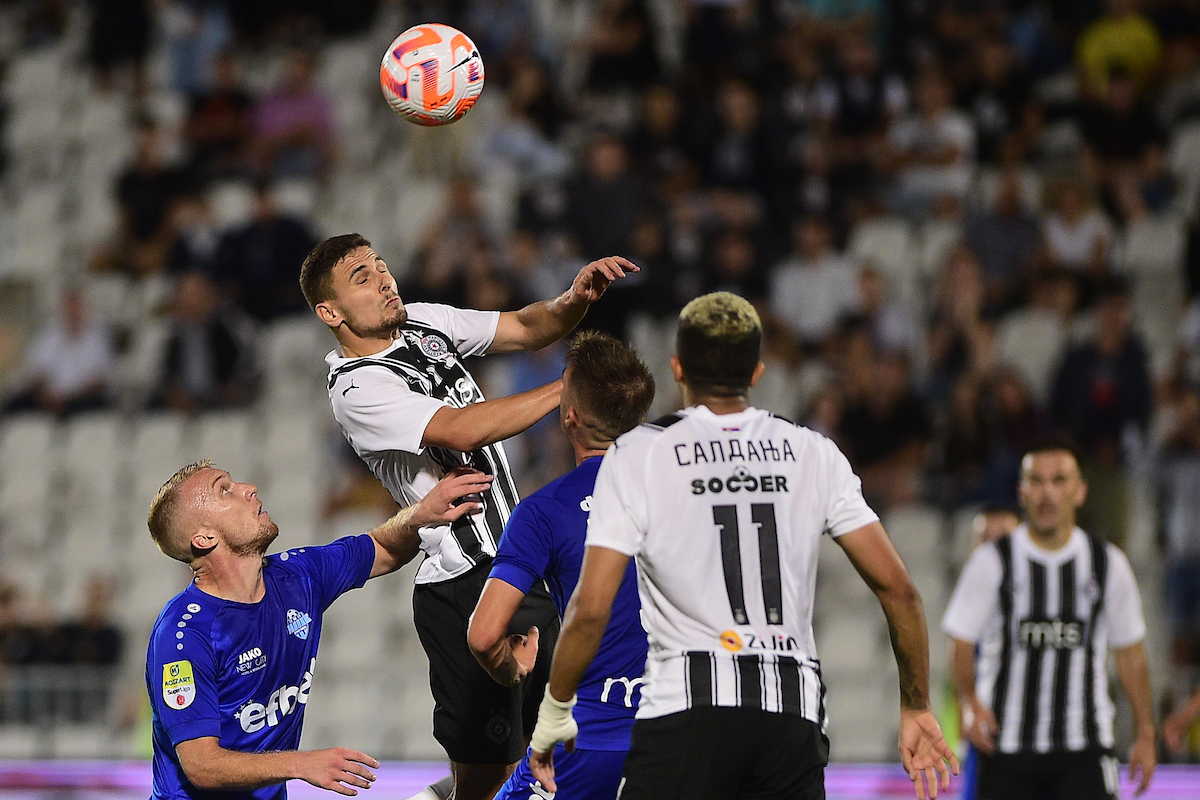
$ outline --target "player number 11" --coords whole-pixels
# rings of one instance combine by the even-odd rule
[[[758,545],[764,605],[768,624],[782,624],[782,591],[778,537],[774,505],[769,503],[755,503],[750,506],[752,523],[758,528]],[[720,529],[721,556],[726,588],[735,622],[741,625],[749,624],[745,603],[737,505],[716,505],[712,507],[714,524]]]

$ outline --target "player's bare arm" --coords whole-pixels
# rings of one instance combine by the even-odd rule
[[[551,792],[558,791],[554,781],[553,750],[558,741],[567,742],[567,749],[572,749],[575,729],[570,710],[575,693],[583,676],[598,650],[610,617],[613,601],[623,581],[630,557],[612,549],[589,545],[585,550],[579,582],[567,606],[551,669],[551,674],[531,743],[530,765],[534,776]]]
[[[961,731],[971,744],[986,755],[994,754],[998,724],[993,711],[979,700],[976,693],[975,644],[951,637],[950,672],[961,714]]]
[[[514,436],[526,430],[543,417],[558,407],[563,383],[559,380],[513,396],[473,403],[462,408],[444,407],[435,413],[426,427],[422,437],[422,446],[439,446],[462,452],[469,452]]]
[[[621,256],[611,256],[594,261],[584,266],[574,280],[570,288],[555,298],[531,304],[517,311],[501,313],[494,339],[487,352],[498,353],[541,349],[565,336],[581,321],[590,305],[598,300],[612,282],[625,277],[627,273],[640,271],[638,267]]]
[[[295,779],[302,780],[314,786],[348,796],[356,796],[359,789],[369,789],[375,778],[374,770],[380,763],[369,755],[342,747],[315,751],[291,751],[264,753],[244,753],[221,748],[217,737],[202,737],[179,743],[176,750],[188,781],[199,789],[211,791],[253,790]]]
[[[469,622],[467,642],[475,658],[494,680],[505,686],[516,686],[533,668],[537,657],[539,632],[536,626],[530,628],[527,634],[507,634],[508,626],[526,594],[507,582],[496,578],[489,578]]]
[[[1145,653],[1142,642],[1114,650],[1116,668],[1123,689],[1129,702],[1134,719],[1136,737],[1129,754],[1130,775],[1139,781],[1135,794],[1140,795],[1148,788],[1157,765],[1156,746],[1156,730],[1154,725],[1152,695]]]
[[[437,525],[452,522],[464,515],[478,512],[483,508],[478,502],[456,502],[470,495],[477,495],[489,488],[493,479],[490,475],[464,467],[447,475],[419,502],[413,506],[402,509],[378,527],[369,532],[375,543],[375,560],[369,577],[373,578],[393,572],[417,556],[420,544],[419,529],[427,525]]]
[[[898,667],[901,701],[901,718],[899,748],[903,765],[913,782],[918,799],[936,798],[939,788],[948,789],[951,768],[957,775],[958,763],[952,750],[948,747],[936,718],[929,708],[928,638],[921,598],[906,568],[880,523],[875,522],[836,538],[864,580],[878,598],[887,618],[892,645]]]

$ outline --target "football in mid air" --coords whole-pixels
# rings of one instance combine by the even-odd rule
[[[384,56],[380,72],[381,87],[386,100],[393,110],[409,121],[426,126],[444,125],[460,119],[476,102],[484,86],[484,66],[478,50],[472,40],[460,31],[448,25],[429,23],[414,26],[398,36],[391,44]]]

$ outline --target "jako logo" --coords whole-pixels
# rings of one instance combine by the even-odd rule
[[[279,724],[281,719],[290,715],[300,706],[307,703],[315,669],[315,657],[310,660],[309,668],[303,675],[299,686],[283,686],[275,690],[269,697],[267,704],[251,703],[243,707],[236,715],[244,732],[251,733],[261,730],[265,726],[273,727]]]
[[[255,647],[243,653],[239,657],[239,666],[251,662],[256,658],[262,655],[261,648]]]

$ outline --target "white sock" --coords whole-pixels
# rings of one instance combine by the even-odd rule
[[[451,795],[453,788],[453,775],[448,775],[427,787],[419,793],[407,800],[447,800]]]

